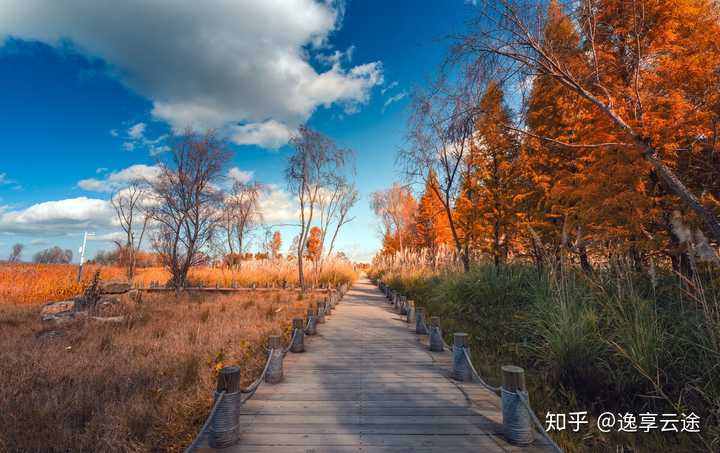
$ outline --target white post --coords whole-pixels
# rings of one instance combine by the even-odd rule
[[[80,257],[79,258],[79,267],[77,279],[78,283],[81,281],[82,270],[84,262],[84,258],[87,240],[88,236],[94,236],[94,233],[89,233],[86,231],[83,236],[83,240],[81,248],[79,250]]]

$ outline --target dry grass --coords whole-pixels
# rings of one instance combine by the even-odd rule
[[[86,266],[83,271],[83,279],[81,283],[76,282],[78,267],[73,265],[7,264],[0,264],[0,305],[35,304],[67,299],[80,293],[84,285],[88,283],[95,271],[99,269],[102,279],[125,279],[125,270],[119,267]],[[229,287],[234,284],[240,287],[248,287],[254,284],[260,287],[269,286],[298,285],[296,261],[278,260],[252,260],[243,263],[242,269],[199,267],[191,269],[189,276],[191,285]],[[330,261],[325,265],[323,270],[317,278],[312,271],[312,266],[308,264],[308,282],[315,282],[324,284],[350,282],[356,279],[357,275],[351,264],[344,261]],[[169,271],[161,267],[138,268],[134,282],[135,286],[148,286],[153,282],[164,284],[170,277]]]
[[[66,299],[80,293],[84,285],[90,281],[95,271],[99,270],[103,279],[118,279],[123,278],[124,272],[123,268],[91,266],[84,267],[83,279],[80,283],[76,282],[78,269],[77,265],[51,264],[0,264],[0,305],[7,304],[35,304]]]
[[[117,325],[105,325],[90,321],[74,321],[61,327],[49,327],[41,324],[37,306],[0,306],[0,451],[179,451],[191,441],[207,415],[211,404],[215,374],[222,365],[240,364],[246,385],[260,372],[264,359],[263,345],[269,335],[282,333],[287,342],[291,317],[302,315],[313,296],[300,300],[293,292],[278,292],[206,296],[182,295],[180,300],[165,294],[145,295],[142,304],[123,308],[127,322]]]

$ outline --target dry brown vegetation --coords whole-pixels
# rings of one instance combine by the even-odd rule
[[[260,373],[264,360],[264,345],[269,334],[282,334],[287,342],[291,317],[303,315],[308,305],[321,295],[311,294],[300,300],[297,293],[285,291],[196,296],[186,293],[176,300],[173,294],[145,294],[141,304],[121,308],[126,318],[124,323],[115,325],[79,320],[52,327],[41,324],[38,307],[0,305],[0,451],[178,451],[190,443],[209,411],[212,400],[215,373],[223,366],[240,364],[245,385]]]

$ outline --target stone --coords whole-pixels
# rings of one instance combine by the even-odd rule
[[[120,281],[101,281],[99,284],[99,292],[102,294],[122,294],[127,292],[131,290],[131,286],[128,282]]]
[[[77,308],[77,302],[74,300],[68,300],[64,301],[52,302],[44,305],[41,310],[41,317],[67,312],[74,312]]]

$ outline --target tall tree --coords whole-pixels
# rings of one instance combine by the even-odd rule
[[[511,122],[510,114],[504,102],[504,93],[499,83],[490,83],[485,94],[480,103],[472,144],[467,158],[467,170],[464,175],[463,191],[459,199],[456,214],[467,230],[463,232],[472,238],[475,246],[479,251],[490,255],[496,266],[505,261],[511,249],[518,223],[519,211],[516,205],[516,196],[522,186],[519,162],[519,143],[514,134],[502,125]]]
[[[717,63],[720,52],[714,38],[720,30],[719,5],[713,0],[632,1],[610,0],[583,0],[577,3],[573,20],[585,53],[580,65],[568,64],[561,53],[542,37],[545,10],[542,6],[530,7],[522,0],[503,0],[481,10],[472,32],[460,40],[454,48],[454,60],[465,62],[468,69],[500,65],[509,74],[525,73],[548,76],[589,104],[598,123],[607,127],[613,140],[600,142],[588,136],[577,142],[552,141],[563,146],[583,148],[615,148],[621,151],[626,162],[642,161],[646,169],[667,192],[683,203],[714,240],[720,240],[720,224],[714,200],[710,200],[678,167],[678,158],[716,145],[718,130],[718,98],[720,79]],[[705,172],[714,173],[714,169],[704,166]]]
[[[125,234],[125,243],[118,244],[119,250],[125,259],[126,275],[130,282],[134,278],[137,261],[136,256],[141,247],[152,212],[153,207],[148,202],[150,195],[150,182],[142,179],[136,179],[112,195],[110,200],[121,228]]]
[[[371,197],[371,204],[375,213],[381,220],[383,228],[384,245],[386,246],[386,252],[403,251],[407,248],[412,246],[412,242],[415,216],[417,209],[417,204],[414,197],[409,189],[395,182],[391,188],[373,193]]]
[[[262,215],[260,210],[259,201],[260,193],[262,189],[261,185],[255,182],[250,183],[235,181],[224,199],[223,214],[223,227],[226,233],[228,248],[231,256],[241,256],[245,248],[248,236],[258,224],[262,222]],[[241,266],[243,260],[237,260],[236,265]]]
[[[415,229],[414,246],[418,248],[423,248],[435,252],[439,247],[448,245],[452,246],[453,240],[448,220],[443,206],[436,194],[438,190],[437,178],[432,170],[428,172],[425,185],[424,191],[419,201],[415,219]]]
[[[227,165],[232,155],[225,141],[218,138],[214,131],[199,134],[187,129],[184,134],[172,138],[168,161],[159,163],[161,173],[152,185],[155,198],[155,208],[153,212],[153,218],[159,226],[153,240],[153,246],[161,257],[163,263],[171,273],[170,285],[178,290],[186,286],[188,272],[192,266],[207,262],[207,256],[204,252],[215,239],[222,224],[222,209],[224,194],[218,189]]]
[[[297,197],[299,206],[300,231],[296,247],[296,255],[298,259],[298,273],[300,285],[303,291],[306,289],[304,273],[303,258],[304,248],[314,220],[316,216],[323,188],[338,175],[343,173],[343,169],[351,150],[341,148],[330,138],[305,126],[301,126],[296,136],[291,139],[291,144],[294,148],[294,152],[289,158],[285,172],[285,176],[290,192]]]

